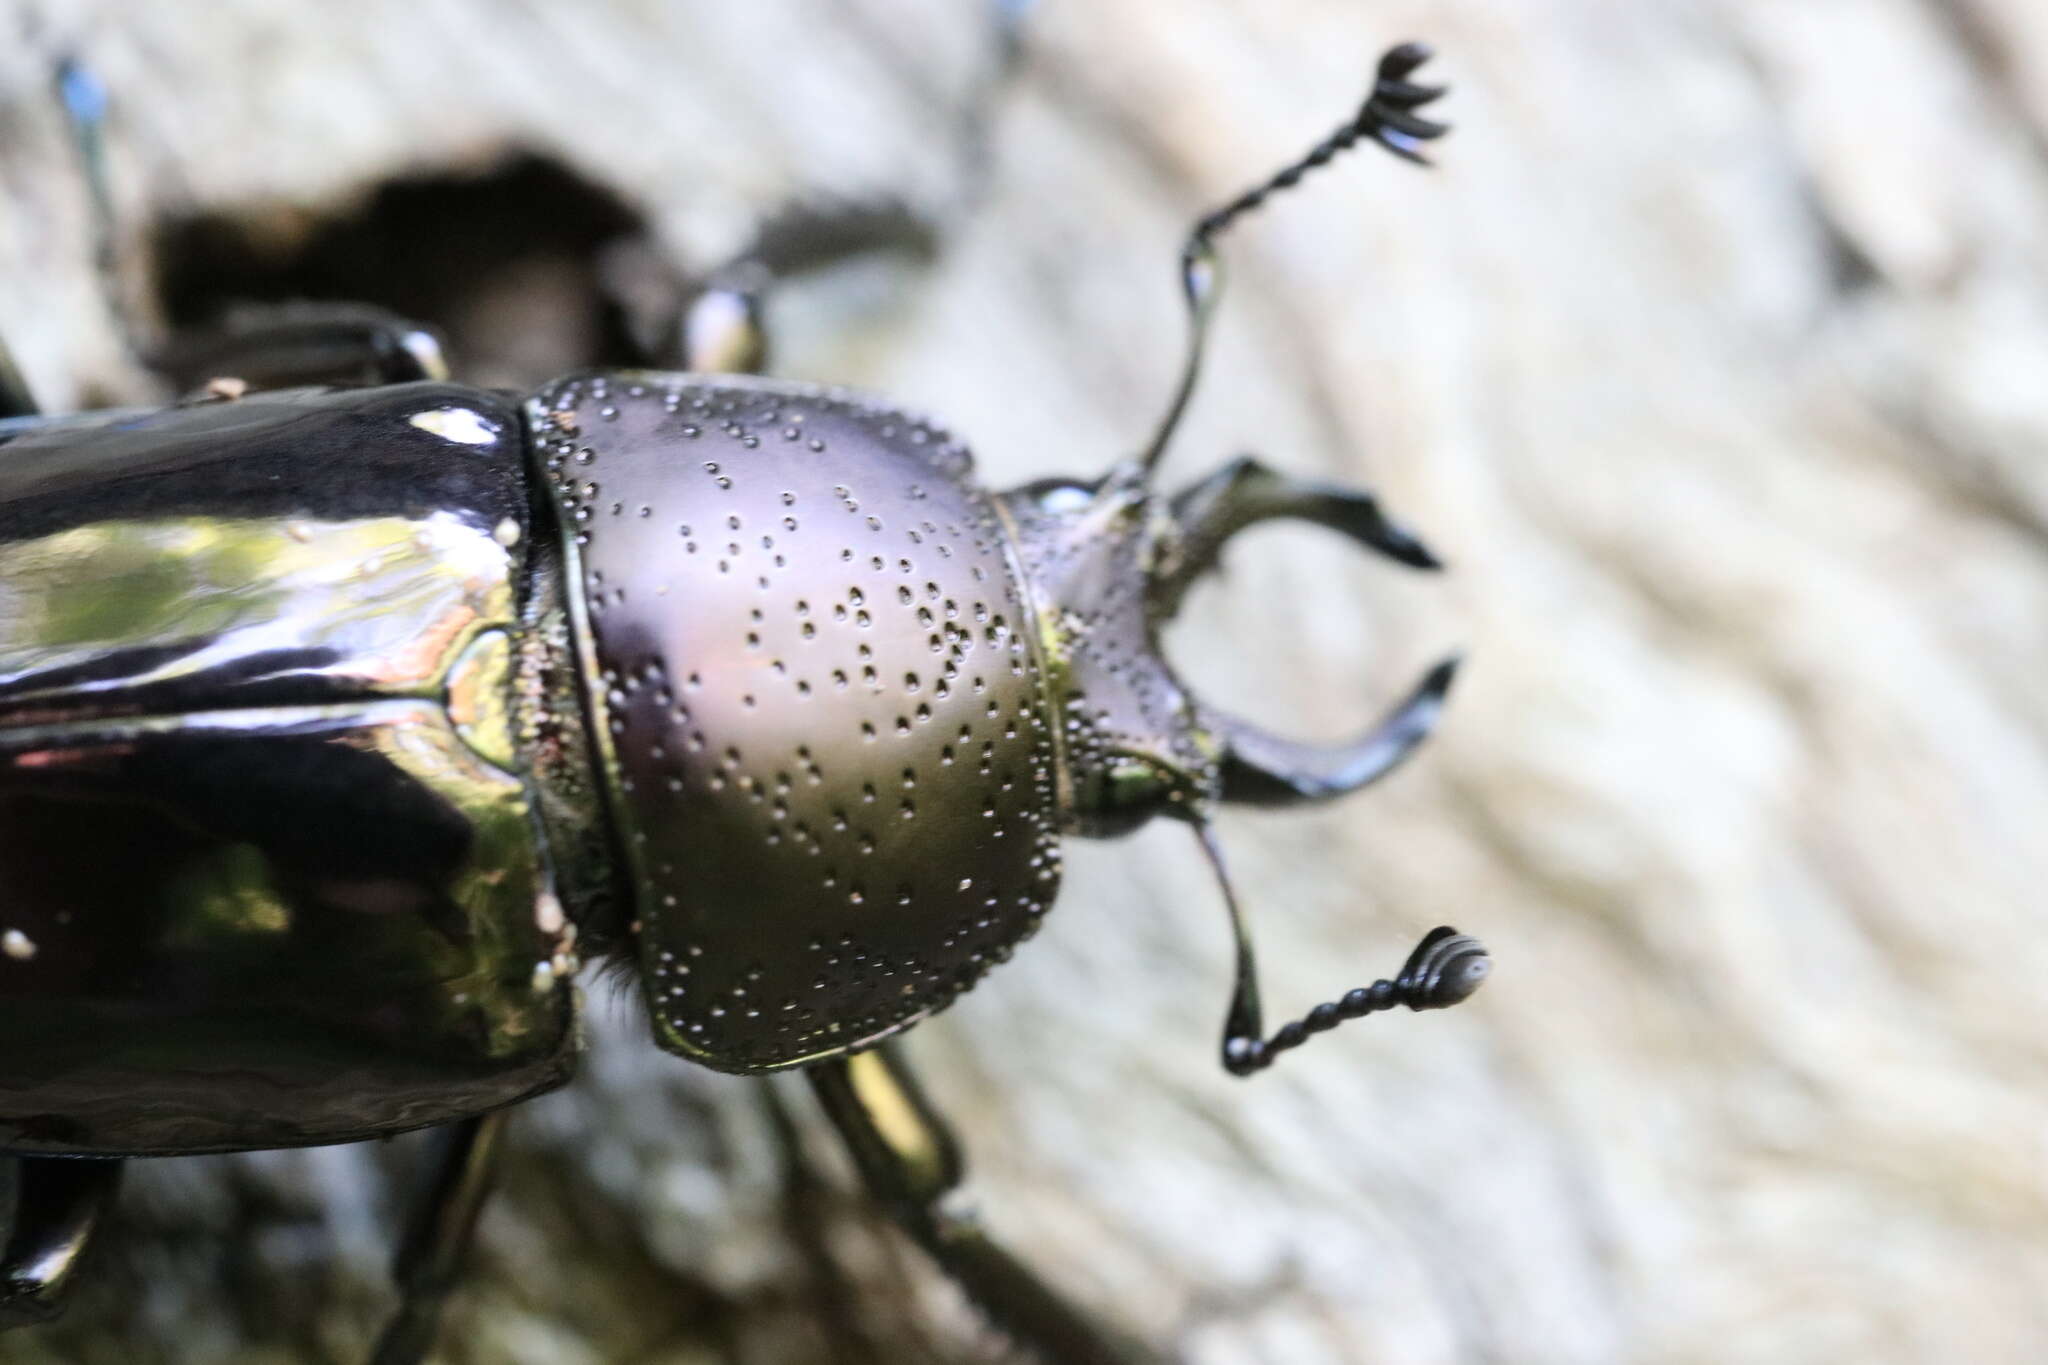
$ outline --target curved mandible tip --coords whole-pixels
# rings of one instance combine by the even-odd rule
[[[1353,740],[1322,746],[1279,736],[1246,721],[1204,708],[1204,724],[1222,743],[1222,799],[1228,802],[1271,806],[1323,800],[1353,792],[1383,777],[1402,763],[1432,732],[1460,663],[1460,657],[1452,654],[1428,671],[1413,690],[1379,721]]]
[[[1367,549],[1410,568],[1433,571],[1443,566],[1421,539],[1386,515],[1373,495],[1363,490],[1287,477],[1247,455],[1176,496],[1171,506],[1180,532],[1175,552],[1153,576],[1153,611],[1161,619],[1172,616],[1193,583],[1217,564],[1223,547],[1231,537],[1259,522],[1282,518],[1307,521],[1338,532]],[[1327,746],[1288,739],[1198,702],[1201,723],[1216,739],[1221,753],[1223,799],[1240,803],[1274,805],[1325,799],[1357,790],[1393,770],[1430,734],[1461,662],[1454,654],[1431,668],[1405,698],[1370,728],[1350,741]]]
[[[1167,617],[1177,610],[1189,587],[1217,564],[1224,545],[1237,534],[1268,519],[1296,519],[1320,525],[1398,563],[1423,571],[1439,571],[1444,565],[1415,534],[1384,513],[1376,496],[1365,490],[1327,482],[1298,479],[1274,470],[1252,455],[1242,455],[1172,498],[1171,510],[1179,532],[1174,555],[1154,576],[1154,609]]]

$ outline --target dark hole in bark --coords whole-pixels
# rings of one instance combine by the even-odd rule
[[[634,265],[644,280],[650,251],[642,217],[621,198],[558,161],[532,153],[517,153],[481,170],[426,172],[395,177],[327,212],[286,205],[247,205],[163,221],[153,231],[160,308],[174,337],[219,328],[239,306],[313,300],[375,305],[439,329],[458,380],[524,388],[581,366],[634,363],[626,306],[659,308],[662,301],[623,297]]]

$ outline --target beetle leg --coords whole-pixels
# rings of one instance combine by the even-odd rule
[[[219,327],[176,336],[150,362],[182,389],[193,389],[217,378],[235,378],[258,390],[321,383],[353,385],[449,379],[449,369],[438,337],[428,327],[374,306],[326,302],[243,305],[231,311]]]
[[[875,1361],[884,1355],[861,1319],[853,1285],[840,1270],[827,1247],[827,1209],[821,1197],[821,1179],[805,1148],[797,1120],[776,1080],[764,1077],[756,1090],[779,1152],[782,1219],[789,1241],[799,1254],[804,1274],[804,1295],[814,1303],[822,1328],[836,1349],[831,1361]]]
[[[698,373],[759,374],[766,369],[768,350],[767,333],[762,315],[761,292],[768,278],[765,272],[728,269],[700,289],[684,306],[677,327],[677,363],[682,370]]]
[[[1066,1365],[1147,1365],[1160,1357],[1092,1321],[986,1234],[977,1220],[945,1198],[961,1181],[965,1165],[956,1137],[925,1096],[896,1048],[886,1045],[876,1050],[814,1066],[806,1071],[828,1115],[837,1126],[870,1192],[997,1326],[1050,1361]]]
[[[986,0],[992,52],[986,76],[957,119],[956,138],[964,174],[954,203],[935,216],[895,197],[797,200],[761,221],[750,244],[734,259],[708,275],[682,307],[674,335],[675,355],[653,357],[699,373],[762,373],[766,368],[770,351],[761,306],[762,293],[775,282],[822,270],[861,256],[893,253],[925,265],[937,257],[942,235],[937,216],[961,217],[982,197],[989,161],[990,108],[1021,65],[1024,24],[1035,0]]]
[[[0,342],[0,419],[38,415],[40,411],[24,379],[13,361],[12,354],[4,342]]]
[[[775,283],[828,268],[861,256],[895,253],[924,264],[937,256],[939,237],[938,226],[900,200],[881,198],[869,200],[797,202],[763,220],[752,241],[736,258],[711,272],[683,306],[676,330],[676,361],[683,370],[702,373],[761,373],[769,359],[768,337],[762,314],[762,296]]]
[[[0,1328],[48,1321],[61,1313],[66,1293],[117,1188],[124,1162],[112,1159],[20,1157],[15,1159],[17,1198],[13,1223],[0,1256]]]
[[[676,328],[676,363],[684,370],[701,373],[762,373],[768,367],[769,341],[762,306],[763,295],[774,283],[869,254],[901,253],[926,262],[937,253],[937,229],[899,201],[794,204],[762,222],[752,243],[735,259],[710,273],[684,305]]]
[[[442,1308],[461,1272],[479,1212],[490,1194],[506,1112],[502,1111],[446,1126],[420,1199],[394,1261],[393,1274],[401,1295],[401,1304],[381,1334],[371,1365],[416,1365],[433,1347]]]
[[[214,379],[236,379],[257,390],[315,383],[378,384],[450,377],[439,340],[430,329],[383,310],[361,305],[311,302],[248,306],[234,311],[220,328],[172,337],[160,350],[139,345],[120,278],[117,231],[105,148],[106,92],[87,64],[69,57],[58,64],[55,82],[89,191],[94,265],[108,306],[132,349],[183,389],[193,389]],[[0,375],[0,404],[7,402],[4,375]]]
[[[812,199],[791,203],[764,219],[756,229],[752,243],[716,275],[757,270],[771,280],[787,279],[827,269],[866,255],[899,254],[924,263],[936,257],[940,242],[939,227],[902,199],[882,196],[864,199]]]

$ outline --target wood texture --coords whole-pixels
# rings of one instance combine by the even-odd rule
[[[1381,789],[1311,815],[1231,817],[1224,830],[1257,922],[1271,1007],[1286,1014],[1390,969],[1423,928],[1447,920],[1490,941],[1496,979],[1458,1012],[1363,1022],[1240,1084],[1213,1061],[1227,985],[1225,922],[1183,831],[1073,851],[1068,894],[1042,937],[912,1045],[966,1135],[988,1220],[1076,1296],[1199,1363],[2028,1361],[2048,1350],[2048,622],[2048,26],[2035,0],[1455,0],[1418,2],[1045,0],[990,133],[983,198],[926,271],[847,270],[783,303],[783,371],[890,390],[968,433],[992,482],[1097,469],[1144,438],[1179,356],[1172,256],[1187,219],[1327,131],[1391,40],[1434,41],[1458,126],[1432,175],[1363,154],[1240,231],[1213,370],[1167,472],[1176,485],[1246,448],[1293,472],[1369,482],[1455,566],[1441,584],[1400,577],[1304,531],[1250,536],[1172,639],[1177,659],[1215,698],[1310,735],[1346,731],[1450,644],[1470,657],[1440,739]],[[971,10],[934,0],[842,4],[80,3],[11,12],[0,58],[0,328],[53,406],[148,392],[105,319],[88,270],[83,194],[47,91],[53,53],[86,54],[116,95],[112,160],[122,221],[278,199],[319,209],[401,169],[475,163],[506,144],[540,147],[640,204],[679,260],[714,261],[778,200],[903,187],[920,203],[950,203],[963,168],[945,129],[983,61]],[[457,1364],[959,1361],[1001,1358],[1001,1345],[853,1195],[800,1087],[785,1089],[817,1174],[793,1186],[755,1086],[674,1064],[594,985],[592,1052],[577,1085],[528,1109],[442,1359]],[[381,1271],[413,1142],[140,1167],[98,1275],[61,1326],[0,1337],[0,1362],[354,1361],[387,1304]]]

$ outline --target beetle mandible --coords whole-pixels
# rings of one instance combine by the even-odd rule
[[[1412,160],[1445,128],[1415,112],[1442,92],[1409,79],[1428,51],[1410,43],[1385,53],[1364,106],[1301,159],[1196,223],[1179,262],[1191,328],[1178,388],[1142,452],[1098,478],[983,490],[965,446],[934,423],[869,396],[746,375],[764,352],[757,267],[713,278],[650,368],[574,374],[524,399],[450,383],[431,331],[370,309],[277,309],[235,335],[220,370],[299,384],[344,364],[370,383],[293,389],[221,383],[169,409],[43,418],[0,351],[0,990],[10,1040],[0,1130],[21,1194],[0,1270],[0,1314],[17,1323],[54,1314],[127,1158],[342,1142],[449,1124],[440,1171],[396,1261],[402,1303],[375,1352],[381,1365],[422,1359],[481,1204],[506,1107],[564,1083],[574,1060],[572,976],[591,957],[635,971],[657,1042],[680,1057],[735,1074],[803,1068],[876,1196],[994,1320],[1056,1360],[1095,1363],[1149,1358],[1066,1303],[941,1198],[962,1176],[956,1143],[888,1040],[949,1003],[1031,934],[1055,897],[1062,834],[1117,835],[1163,813],[1189,823],[1220,882],[1237,944],[1221,1061],[1242,1076],[1341,1021],[1392,1007],[1441,1008],[1472,993],[1490,961],[1474,938],[1436,929],[1397,972],[1265,1034],[1249,937],[1208,816],[1218,801],[1284,804],[1350,793],[1392,769],[1429,733],[1455,672],[1447,660],[1357,741],[1324,748],[1286,741],[1198,701],[1163,659],[1158,631],[1237,531],[1274,517],[1312,521],[1415,569],[1437,561],[1363,491],[1295,480],[1245,458],[1170,498],[1151,479],[1194,389],[1221,281],[1215,239],[1269,196],[1364,140]]]

